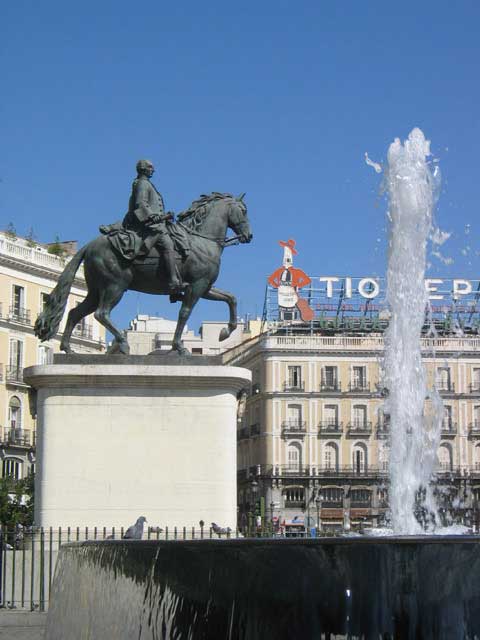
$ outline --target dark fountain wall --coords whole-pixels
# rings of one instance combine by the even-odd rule
[[[111,541],[76,543],[62,547],[56,571],[47,626],[46,640],[203,639],[294,640],[339,638],[387,640],[474,640],[480,638],[480,545],[477,537],[438,537],[426,538],[339,538],[311,540],[213,540],[179,542],[138,541]]]

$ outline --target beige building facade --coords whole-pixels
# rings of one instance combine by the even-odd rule
[[[260,319],[239,320],[238,325],[234,332],[224,341],[218,340],[222,329],[228,327],[227,322],[213,321],[207,321],[203,322],[197,334],[185,327],[182,337],[184,345],[194,356],[199,355],[216,356],[237,345],[258,335],[261,329],[262,324]],[[139,313],[131,322],[126,332],[126,336],[131,355],[146,355],[153,352],[166,352],[170,350],[177,322],[157,316],[151,316]]]
[[[45,302],[47,295],[52,291],[69,258],[68,252],[62,257],[49,253],[46,246],[18,237],[10,233],[0,232],[0,475],[21,479],[34,469],[35,459],[35,422],[29,411],[29,388],[23,379],[23,368],[37,364],[47,364],[53,362],[53,354],[59,351],[61,336],[68,311],[84,299],[87,292],[82,267],[78,272],[69,297],[65,315],[57,335],[49,341],[42,343],[35,337],[33,330],[34,323]],[[75,328],[72,340],[73,349],[80,353],[99,353],[105,350],[105,329],[92,318],[87,318]],[[72,243],[66,243],[66,248],[72,251]]]
[[[383,334],[355,335],[304,335],[292,329],[289,335],[264,334],[225,353],[225,362],[248,368],[252,371],[252,389],[243,419],[238,426],[238,488],[240,525],[255,514],[291,533],[317,525],[326,530],[376,526],[384,521],[388,500],[389,418],[384,412],[384,400],[380,377],[384,345]],[[478,500],[480,496],[480,339],[474,336],[458,337],[423,338],[423,352],[430,388],[435,384],[443,399],[445,411],[438,455],[436,483],[441,492],[442,517],[474,525],[478,519]]]

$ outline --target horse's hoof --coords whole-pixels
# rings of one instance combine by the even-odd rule
[[[191,356],[191,355],[190,351],[186,348],[182,346],[183,347],[172,347],[172,348],[168,353],[168,355],[173,356],[177,356],[175,355],[182,356],[187,356],[187,357]]]
[[[127,342],[122,342],[114,341],[111,345],[107,350],[107,355],[113,355],[117,354],[130,355],[130,350],[129,346]]]
[[[60,347],[60,351],[62,351],[67,354],[69,354],[73,353],[73,351],[70,346],[61,344]]]

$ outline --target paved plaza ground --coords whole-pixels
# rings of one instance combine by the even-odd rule
[[[47,614],[43,613],[24,611],[14,611],[0,610],[0,640],[43,640]]]

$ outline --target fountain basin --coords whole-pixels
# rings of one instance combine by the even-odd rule
[[[480,539],[475,536],[422,536],[418,537],[370,537],[281,540],[253,539],[182,541],[109,541],[74,543],[62,546],[57,564],[51,597],[46,634],[48,640],[113,638],[122,639],[206,639],[222,638],[255,640],[311,638],[389,639],[455,640],[480,638]]]

